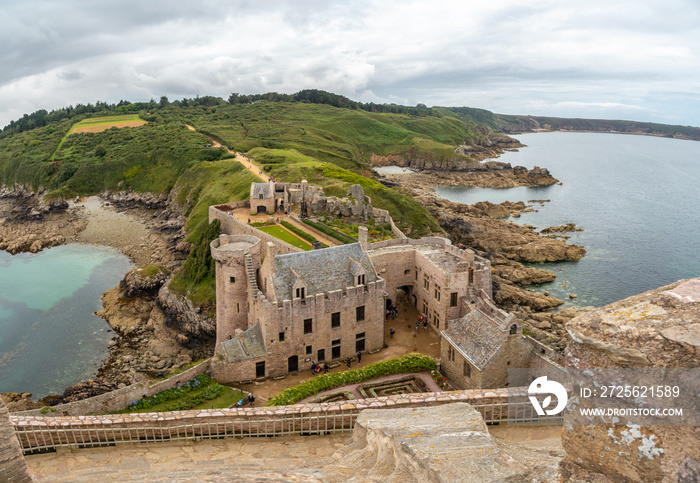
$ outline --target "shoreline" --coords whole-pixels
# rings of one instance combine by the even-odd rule
[[[45,207],[37,194],[25,192],[8,194],[6,190],[0,198],[0,217],[5,216],[0,233],[0,241],[12,249],[9,253],[29,252],[34,253],[50,247],[67,244],[108,247],[116,250],[128,257],[137,268],[125,273],[120,284],[101,295],[103,309],[96,312],[116,334],[101,365],[95,368],[92,377],[65,388],[61,395],[53,394],[36,399],[28,393],[2,393],[4,402],[13,412],[82,399],[119,388],[145,378],[148,373],[155,374],[161,368],[166,369],[187,364],[193,359],[180,347],[176,332],[167,328],[163,314],[155,314],[158,290],[165,281],[164,275],[156,284],[144,288],[131,300],[124,300],[124,282],[131,273],[146,265],[158,264],[166,268],[169,274],[180,266],[186,256],[181,249],[184,235],[168,232],[164,224],[172,228],[180,225],[173,222],[164,199],[159,199],[160,207],[153,203],[153,196],[146,194],[146,206],[139,206],[141,195],[106,194],[81,198],[65,202],[57,208]]]

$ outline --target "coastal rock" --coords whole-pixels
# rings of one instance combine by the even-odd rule
[[[678,281],[668,286],[646,292],[580,315],[571,320],[566,327],[571,339],[566,350],[566,366],[581,369],[600,367],[607,368],[625,367],[692,368],[700,368],[700,357],[694,344],[700,313],[700,279]],[[593,424],[582,426],[565,426],[561,440],[568,455],[562,465],[564,478],[586,472],[603,475],[611,481],[694,481],[700,474],[700,446],[690,443],[700,441],[700,429],[696,426],[666,425],[634,425],[625,417],[621,416],[612,424]],[[583,398],[578,404],[585,405]]]
[[[509,282],[521,285],[525,285],[540,284],[554,281],[556,276],[553,272],[532,267],[527,267],[517,262],[515,262],[501,255],[495,255],[492,264],[493,274]]]
[[[179,332],[187,336],[192,341],[198,341],[198,343],[207,345],[211,344],[212,354],[213,352],[213,346],[216,336],[216,318],[200,308],[194,306],[192,302],[188,299],[171,291],[166,283],[160,290],[157,299],[158,307],[162,310],[165,315],[168,327],[177,326]]]
[[[537,292],[531,292],[503,282],[499,277],[494,276],[495,287],[493,296],[494,300],[499,306],[511,311],[516,309],[521,306],[526,306],[535,311],[541,311],[550,309],[561,305],[563,301],[554,297],[549,297]]]
[[[155,295],[156,293],[165,282],[168,276],[169,272],[166,268],[160,265],[147,265],[149,266],[134,269],[127,273],[124,278],[120,283],[123,297],[127,299],[140,295]]]

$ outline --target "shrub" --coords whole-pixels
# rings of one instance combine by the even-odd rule
[[[358,240],[346,235],[323,224],[306,219],[301,220],[306,224],[307,224],[317,229],[323,233],[345,244],[357,243]]]
[[[431,357],[416,353],[411,353],[398,358],[381,361],[357,369],[320,375],[304,383],[287,388],[269,400],[266,406],[276,406],[289,405],[323,391],[350,384],[354,384],[387,375],[428,371],[437,371],[437,365]]]
[[[292,224],[286,221],[282,221],[281,224],[286,228],[291,231],[296,235],[303,239],[312,243],[318,241],[314,236],[310,234],[305,232],[299,228]],[[324,242],[322,245],[324,248],[329,247]]]

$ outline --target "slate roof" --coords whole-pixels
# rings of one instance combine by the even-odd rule
[[[449,329],[443,332],[467,357],[472,364],[481,370],[485,367],[488,361],[503,344],[504,337],[507,337],[499,324],[477,308],[463,317],[450,322]]]
[[[357,272],[357,267],[353,269],[353,260],[364,269],[366,276],[365,283],[376,282],[379,278],[368,256],[361,248],[359,243],[350,244],[298,253],[279,255],[275,256],[275,274],[273,281],[276,294],[279,300],[293,299],[292,289],[297,279],[293,272],[295,272],[306,287],[306,296],[337,290],[356,285],[353,274]]]
[[[274,188],[273,190],[274,184],[272,183],[251,183],[251,197],[254,199],[260,199],[259,196],[262,192],[263,196],[263,199],[268,199],[274,196]]]
[[[248,359],[262,357],[266,356],[266,351],[264,346],[261,328],[259,323],[245,331],[242,337],[238,337],[222,342],[223,347],[229,362],[241,361]]]

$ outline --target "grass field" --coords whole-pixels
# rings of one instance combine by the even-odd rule
[[[258,229],[303,250],[308,251],[312,249],[311,245],[302,240],[284,228],[277,226],[262,226],[257,228]]]
[[[92,118],[86,119],[75,124],[68,133],[68,135],[75,133],[96,132],[104,131],[112,127],[122,128],[125,127],[139,127],[148,123],[139,118],[138,114],[129,114],[127,115],[120,115]]]

